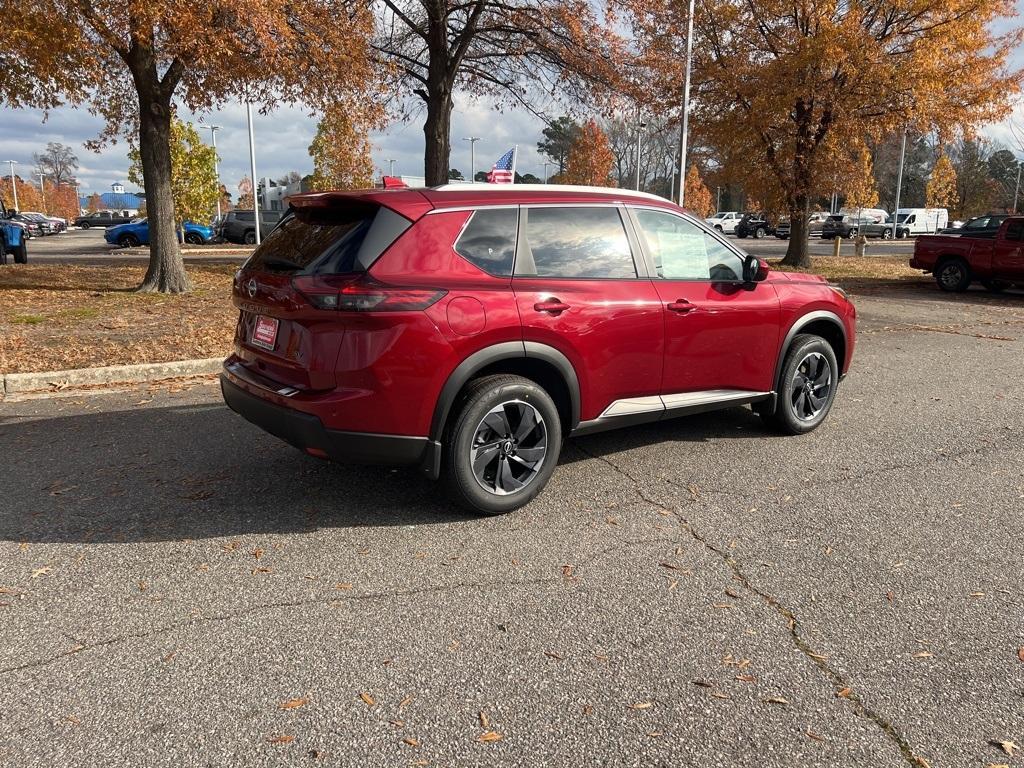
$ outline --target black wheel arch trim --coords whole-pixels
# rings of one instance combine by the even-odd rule
[[[835,325],[842,335],[844,348],[848,348],[849,341],[845,327],[841,319],[836,313],[826,310],[817,310],[805,314],[799,317],[790,328],[780,348],[773,378],[776,393],[780,391],[780,378],[786,355],[793,340],[802,330],[812,323],[823,320]],[[840,369],[840,376],[844,375],[842,371],[844,361],[837,359],[837,363]]]
[[[435,406],[429,434],[430,440],[439,442],[452,407],[458,394],[475,373],[494,363],[509,359],[526,358],[541,360],[553,366],[561,375],[566,385],[570,400],[570,423],[565,431],[567,435],[580,421],[580,389],[577,375],[571,363],[565,355],[555,348],[538,342],[522,341],[511,341],[493,345],[477,351],[462,361],[449,376],[442,388]]]

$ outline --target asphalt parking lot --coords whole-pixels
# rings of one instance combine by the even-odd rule
[[[925,285],[860,291],[860,337],[853,368],[827,424],[807,437],[769,435],[749,410],[741,408],[570,441],[546,493],[522,511],[498,518],[472,518],[452,510],[439,487],[404,472],[326,464],[299,453],[228,412],[210,380],[0,404],[0,669],[7,694],[0,699],[0,763],[10,766],[536,765],[679,766],[1021,766],[1001,742],[1024,744],[1024,475],[1023,294],[947,296]]]
[[[93,228],[88,230],[73,229],[59,235],[33,239],[29,244],[30,263],[53,263],[57,262],[82,263],[100,263],[111,259],[145,261],[148,257],[148,250],[144,248],[127,250],[120,249],[105,242],[102,229]],[[756,240],[752,238],[740,239],[727,235],[733,242],[748,253],[767,258],[781,257],[786,253],[787,241],[771,237]],[[904,256],[909,258],[913,250],[913,239],[897,241],[868,240],[867,254],[881,256]],[[219,248],[186,249],[186,258],[207,258],[211,256],[220,256],[241,261],[248,250],[243,246],[233,246],[230,254],[218,253]],[[813,238],[809,241],[811,256],[828,256],[833,254],[833,242]],[[842,254],[853,255],[853,243],[843,241]]]

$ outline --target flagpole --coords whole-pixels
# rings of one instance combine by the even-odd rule
[[[512,169],[512,176],[511,183],[514,184],[515,180],[516,169],[518,157],[518,145],[515,145],[513,150]]]

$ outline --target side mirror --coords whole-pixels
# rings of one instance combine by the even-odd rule
[[[763,281],[767,278],[770,269],[768,264],[762,260],[749,254],[744,260],[743,269],[743,278],[745,283],[753,283]]]

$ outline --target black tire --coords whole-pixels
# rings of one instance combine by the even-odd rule
[[[126,233],[118,238],[118,245],[122,248],[130,248],[139,246],[140,242],[137,236],[131,233]]]
[[[27,246],[23,241],[20,245],[12,249],[13,259],[15,264],[27,264],[28,259]]]
[[[762,227],[757,227],[754,233],[754,239],[760,239],[764,238],[766,234],[766,230]]]
[[[804,434],[816,428],[824,421],[831,409],[838,388],[840,370],[834,351],[828,341],[821,337],[811,334],[798,334],[793,340],[786,354],[776,389],[777,395],[774,410],[770,411],[763,407],[757,410],[766,424],[772,428],[785,434],[795,435]],[[819,369],[815,370],[811,361],[823,363],[828,366],[827,370]],[[827,378],[827,390],[821,385]]]
[[[887,228],[882,230],[882,239],[887,240],[892,239],[893,235],[892,231]]]
[[[557,464],[562,441],[562,430],[557,408],[548,393],[532,380],[509,374],[497,374],[474,380],[466,387],[445,431],[443,463],[446,482],[455,499],[465,508],[489,515],[506,513],[527,504],[543,490]],[[517,455],[518,451],[538,452],[541,437],[544,451],[536,467],[532,469]],[[524,413],[536,422],[533,428],[522,434],[516,434],[517,428],[525,424],[526,416],[516,422],[515,417]],[[490,426],[495,411],[499,420],[504,416],[505,436]],[[507,467],[508,487],[522,486],[509,492],[499,487],[504,484],[499,476]],[[493,453],[490,448],[476,452],[474,446],[493,446]],[[474,452],[477,458],[476,472],[473,463]]]
[[[938,286],[944,291],[951,292],[965,292],[972,281],[971,271],[967,263],[959,257],[941,259],[933,271]]]
[[[850,239],[856,238],[858,234],[858,229],[856,228],[851,228],[847,237]]]
[[[195,232],[185,233],[184,239],[187,244],[196,245],[201,245],[205,243],[202,236]]]
[[[981,281],[984,288],[990,292],[995,293],[1000,293],[1008,287],[1008,284],[1000,281],[986,280]]]
[[[748,236],[745,230],[741,231],[740,230],[736,230],[735,235],[740,239],[744,239]]]
[[[898,239],[905,239],[909,236],[909,232],[905,230],[897,230],[896,237]]]
[[[722,226],[720,225],[715,225],[715,227],[714,227],[718,232],[723,233],[724,231]]]
[[[86,222],[82,222],[84,223],[80,224],[81,229],[86,230],[90,229],[90,224]]]
[[[245,232],[243,240],[245,245],[253,245],[256,243],[255,230],[250,230]]]

